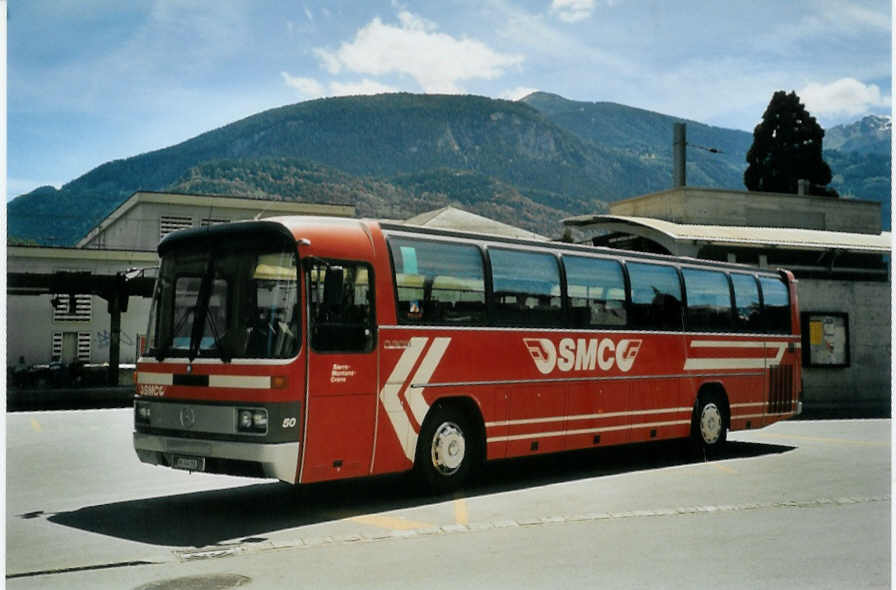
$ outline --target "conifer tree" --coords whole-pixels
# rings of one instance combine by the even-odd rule
[[[837,197],[837,192],[827,186],[832,180],[831,169],[822,157],[822,142],[824,131],[814,118],[807,111],[795,92],[787,93],[781,90],[774,93],[761,121],[754,129],[754,141],[747,154],[748,167],[744,174],[744,183],[748,190],[764,192],[798,193],[798,180],[805,179],[810,182],[810,194]]]

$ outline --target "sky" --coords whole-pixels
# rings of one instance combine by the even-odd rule
[[[7,199],[45,185],[61,186],[105,162],[163,148],[262,111],[319,97],[393,92],[473,94],[516,100],[537,89],[588,102],[610,101],[729,128],[753,131],[775,90],[796,90],[809,111],[826,128],[871,114],[890,114],[892,90],[891,9],[890,0],[754,0],[737,2],[675,0],[445,0],[418,2],[395,0],[214,0],[7,0]]]

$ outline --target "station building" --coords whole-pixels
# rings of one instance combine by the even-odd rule
[[[685,186],[611,203],[608,214],[580,216],[564,220],[564,225],[581,233],[577,237],[601,246],[747,264],[766,269],[785,268],[792,271],[799,281],[804,385],[804,401],[808,409],[846,411],[858,415],[889,414],[891,383],[891,233],[881,231],[881,208],[878,202],[804,195],[733,191]]]
[[[67,366],[76,360],[86,365],[119,364],[124,367],[135,364],[147,326],[153,277],[159,263],[155,248],[164,236],[175,230],[240,220],[286,215],[355,216],[354,206],[140,191],[123,202],[72,248],[13,246],[7,247],[7,365],[30,367],[48,365],[54,361]],[[116,338],[118,342],[118,359],[113,351]]]

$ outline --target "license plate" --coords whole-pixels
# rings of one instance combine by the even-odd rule
[[[205,457],[183,456],[174,456],[173,458],[172,467],[176,469],[191,471],[204,471],[205,465]]]

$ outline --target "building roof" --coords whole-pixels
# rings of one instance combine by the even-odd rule
[[[451,206],[423,213],[404,221],[404,225],[412,225],[425,227],[467,231],[471,232],[532,240],[547,241],[547,238],[538,234],[500,222]]]
[[[150,203],[186,206],[199,206],[217,209],[243,209],[266,216],[279,215],[306,215],[355,216],[355,206],[289,201],[278,201],[218,195],[207,195],[146,191],[137,191],[114,210],[77,243],[76,247],[82,248],[113,223],[140,203]]]
[[[652,218],[609,215],[585,215],[562,220],[565,225],[582,228],[630,233],[647,237],[657,236],[665,239],[661,241],[710,243],[720,245],[770,247],[806,250],[826,250],[835,249],[864,252],[890,253],[892,246],[892,237],[890,231],[877,234],[867,234],[794,228],[729,226],[711,225],[681,224]]]

